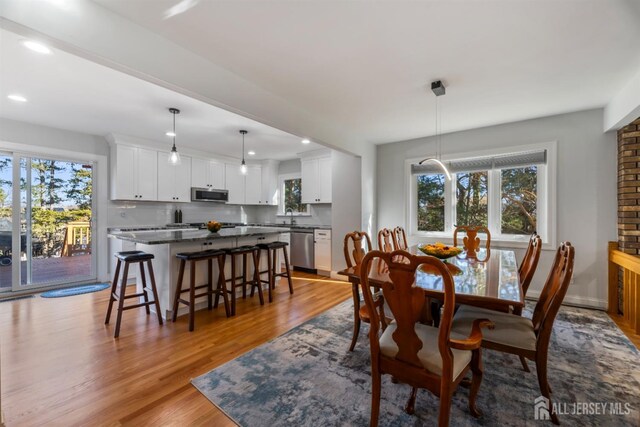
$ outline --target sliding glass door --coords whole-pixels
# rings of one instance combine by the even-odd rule
[[[93,196],[93,163],[39,157],[14,153],[0,157],[0,200],[11,186],[10,196],[5,196],[0,222],[0,249],[2,256],[0,260],[0,288],[14,290],[95,280],[95,248],[93,220],[94,203]]]

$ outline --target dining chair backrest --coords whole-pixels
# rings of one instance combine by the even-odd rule
[[[393,241],[395,245],[394,250],[404,250],[408,249],[408,246],[406,234],[404,228],[397,226],[392,230],[393,236]]]
[[[394,235],[391,230],[386,228],[382,228],[378,233],[378,250],[385,252],[392,252],[397,245],[394,238]]]
[[[423,289],[415,286],[416,273],[417,267],[428,268],[431,274],[436,274],[442,276],[444,295],[444,306],[438,333],[438,346],[442,362],[442,377],[452,380],[453,358],[450,346],[450,332],[455,306],[454,282],[450,272],[443,262],[434,257],[413,255],[405,251],[395,251],[388,253],[376,250],[368,253],[363,260],[360,272],[360,277],[365,303],[372,314],[370,334],[371,359],[377,359],[380,353],[379,336],[379,315],[374,308],[374,300],[368,275],[374,261],[384,264],[388,273],[389,281],[381,285],[384,298],[395,319],[396,329],[392,336],[398,347],[398,351],[392,363],[406,364],[416,367],[422,368],[418,353],[423,345],[415,330],[416,324],[421,318],[426,298]]]
[[[465,232],[465,236],[463,239],[463,246],[468,255],[475,255],[480,249],[481,240],[478,236],[479,232],[486,234],[485,249],[488,250],[490,249],[491,234],[488,228],[484,226],[456,226],[454,231],[453,242],[454,246],[458,246],[458,232]]]
[[[565,296],[572,277],[574,264],[575,250],[573,246],[568,242],[563,242],[557,250],[553,265],[534,310],[532,321],[535,333],[538,338],[538,352],[543,345],[545,352],[548,345],[553,323]]]
[[[348,268],[361,264],[365,254],[373,249],[370,237],[366,231],[355,231],[345,235],[344,242],[344,254],[346,263]]]
[[[542,239],[538,234],[534,233],[530,238],[528,246],[522,261],[518,269],[519,277],[523,293],[523,297],[525,297],[537,267],[541,252],[542,246]]]

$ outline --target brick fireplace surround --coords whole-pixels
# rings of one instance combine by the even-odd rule
[[[635,255],[640,255],[640,117],[617,132],[618,144],[618,244],[621,251]]]

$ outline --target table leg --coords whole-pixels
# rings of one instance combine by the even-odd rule
[[[352,286],[352,290],[354,307],[354,324],[353,335],[349,351],[353,351],[359,335],[360,326],[361,322],[359,315],[360,305],[360,298],[358,282],[354,280],[350,280]]]

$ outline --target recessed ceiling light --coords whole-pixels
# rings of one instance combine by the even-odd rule
[[[17,94],[12,94],[7,96],[7,98],[18,102],[26,102],[27,100],[24,96]]]
[[[248,151],[248,152],[247,154],[251,156],[255,155],[256,154],[255,151]]]
[[[311,141],[308,139],[304,139],[300,142],[303,144],[309,144]]]
[[[166,136],[173,137],[177,136],[176,135],[174,132],[170,131],[168,132],[166,132]]]
[[[35,52],[43,54],[51,54],[52,52],[50,48],[43,44],[32,40],[26,40],[22,42],[22,43],[25,47]]]

